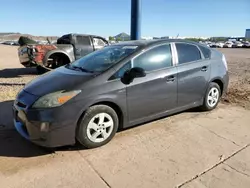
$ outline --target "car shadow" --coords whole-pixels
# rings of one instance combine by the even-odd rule
[[[10,68],[6,69],[0,70],[0,78],[14,78],[21,77],[25,75],[38,75],[37,72],[36,68]]]
[[[50,154],[54,151],[51,150],[47,150],[43,148],[37,146],[31,143],[20,136],[15,129],[12,121],[13,119],[12,109],[13,99],[12,101],[8,101],[0,102],[0,152],[0,156],[7,157],[22,157],[20,158],[32,157]]]
[[[164,119],[169,117],[173,117],[180,114],[187,113],[194,113],[192,114],[201,113],[206,113],[199,108],[200,107],[196,107],[194,108],[193,108],[186,110],[178,112],[165,116],[151,120],[138,124],[135,125],[127,128],[119,129],[118,132],[121,132],[132,129],[133,128],[138,127],[145,124],[154,122],[160,120],[164,120]]]
[[[65,146],[57,148],[49,149],[45,149],[47,148],[40,147],[28,141],[21,137],[14,127],[13,122],[12,105],[14,101],[12,100],[8,101],[0,102],[0,152],[0,156],[7,157],[15,157],[26,158],[39,156],[46,155],[59,151],[71,151],[86,150],[86,148],[85,148],[78,143],[77,143],[73,146]],[[157,119],[140,124],[124,129],[119,130],[118,132],[122,132],[132,128],[140,126],[146,123],[149,123],[158,120],[166,118],[167,117],[163,117]],[[201,111],[197,108],[195,108],[186,111],[177,113],[169,116],[168,117],[174,116],[178,114],[187,112],[196,113]]]

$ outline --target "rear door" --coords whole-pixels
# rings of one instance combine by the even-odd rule
[[[76,41],[74,45],[74,48],[75,58],[78,59],[94,51],[93,46],[91,42],[90,36],[78,35],[76,37]]]
[[[204,57],[197,45],[186,43],[175,43],[177,54],[178,63],[177,68],[178,76],[177,74],[178,86],[178,106],[181,107],[195,104],[202,101],[206,91],[207,85],[210,75],[210,61]]]

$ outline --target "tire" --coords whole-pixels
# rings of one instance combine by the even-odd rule
[[[119,120],[117,114],[111,107],[104,105],[97,105],[89,108],[84,115],[79,124],[76,131],[76,138],[80,144],[87,148],[94,148],[102,146],[106,144],[113,138],[117,131],[119,123]]]
[[[36,69],[38,74],[43,74],[47,72],[48,70],[41,66],[37,66]]]
[[[205,111],[210,111],[216,108],[220,100],[221,96],[221,91],[220,87],[217,83],[211,82],[209,85],[204,98],[203,105],[201,107],[202,110]],[[216,94],[217,93],[212,93],[210,92],[215,91],[219,92]]]

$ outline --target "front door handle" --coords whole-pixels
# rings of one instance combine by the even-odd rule
[[[165,82],[174,82],[175,80],[175,76],[169,76],[168,78],[167,76],[167,81]]]
[[[201,69],[201,71],[205,71],[203,72],[207,71],[208,66],[207,68],[207,66],[203,66]]]

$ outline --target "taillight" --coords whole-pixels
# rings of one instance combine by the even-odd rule
[[[227,71],[228,69],[228,67],[226,59],[224,53],[222,56],[222,60],[224,65],[226,69]]]

